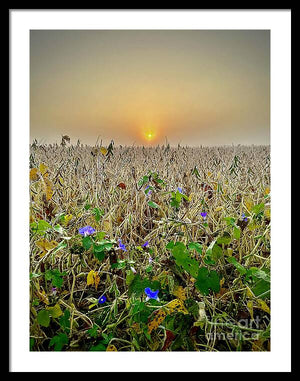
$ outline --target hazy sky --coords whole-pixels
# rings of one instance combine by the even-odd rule
[[[194,145],[251,144],[270,144],[270,31],[234,30],[103,30],[87,31],[35,30],[30,32],[30,138],[47,143],[60,142],[62,134],[68,134],[75,145],[78,138],[83,144],[95,144],[99,135],[105,145],[112,139],[118,144],[136,145],[163,144],[166,136],[170,144]]]

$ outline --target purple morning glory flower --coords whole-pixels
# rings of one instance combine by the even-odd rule
[[[146,301],[150,299],[154,299],[158,301],[159,301],[158,295],[159,291],[160,290],[153,291],[148,287],[147,286],[144,290],[147,297],[146,296]]]
[[[205,219],[207,215],[207,213],[206,212],[202,212],[200,213],[203,218]]]
[[[147,196],[151,194],[152,192],[150,189],[147,193],[145,192]],[[146,192],[147,188],[148,190],[150,186],[148,185],[145,189]]]
[[[242,215],[243,221],[247,222],[247,218],[244,213]]]
[[[98,303],[101,304],[105,303],[107,299],[106,298],[104,295],[100,297],[99,296]]]
[[[118,238],[119,246],[118,248],[124,251],[127,251],[125,246],[122,242],[120,238],[119,240]]]
[[[182,188],[179,187],[177,188],[180,193],[184,193],[183,192]]]
[[[53,287],[52,290],[53,295],[55,296],[57,292],[57,288],[55,287]]]
[[[146,247],[149,246],[149,241],[146,241],[142,246],[142,247]]]
[[[151,264],[153,262],[153,258],[151,257],[150,256],[148,262],[149,260],[149,264]]]
[[[90,226],[86,226],[84,227],[79,229],[79,234],[81,234],[83,236],[91,235],[91,234],[95,233],[96,230]]]

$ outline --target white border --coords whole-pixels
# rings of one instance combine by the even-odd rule
[[[291,259],[290,225],[291,217],[290,202],[291,140],[291,100],[290,96],[291,84],[291,16],[290,11],[239,11],[216,11],[206,10],[180,11],[176,10],[160,11],[97,11],[27,11],[10,10],[10,17],[10,153],[10,214],[10,371],[51,372],[95,371],[100,372],[170,372],[233,371],[290,371],[291,353],[290,309]],[[28,200],[29,114],[29,29],[267,29],[271,30],[271,163],[272,227],[271,245],[272,255],[272,316],[271,353],[209,353],[205,352],[131,353],[74,352],[46,353],[29,352],[28,270],[29,266],[28,253],[29,242],[28,237]],[[281,223],[284,218],[284,229]]]

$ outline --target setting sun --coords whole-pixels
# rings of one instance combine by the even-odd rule
[[[149,141],[153,140],[155,137],[155,133],[152,131],[147,131],[145,134],[145,138]]]

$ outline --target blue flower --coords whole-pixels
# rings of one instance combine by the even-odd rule
[[[244,213],[242,215],[243,221],[247,222],[247,218]]]
[[[145,192],[147,196],[149,196],[152,192],[150,189],[148,192]],[[148,185],[145,189],[145,191],[148,189],[149,189],[150,186]]]
[[[141,246],[143,247],[147,247],[149,244],[149,242],[147,241]]]
[[[107,299],[106,298],[103,294],[100,298],[99,296],[98,303],[101,304],[105,303]]]
[[[86,226],[84,227],[79,229],[79,234],[81,234],[83,236],[91,235],[91,234],[95,233],[96,230],[90,226]]]
[[[125,245],[123,244],[122,243],[121,239],[118,239],[119,245],[119,247],[118,248],[122,250],[127,252]]]
[[[144,290],[147,297],[146,296],[146,301],[150,299],[154,299],[158,301],[159,301],[158,295],[159,291],[160,290],[153,291],[148,287],[147,286]]]
[[[177,188],[180,193],[184,193],[183,192],[182,188],[179,187]]]
[[[207,213],[206,212],[202,212],[200,213],[203,218],[205,219],[207,215]]]

